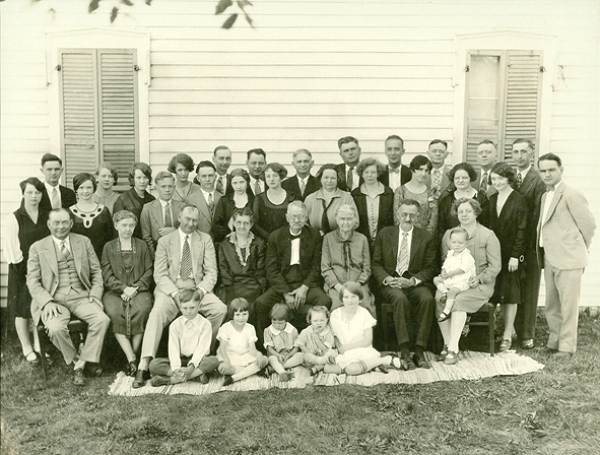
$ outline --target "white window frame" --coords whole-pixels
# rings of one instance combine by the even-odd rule
[[[544,69],[541,89],[539,119],[539,141],[536,153],[550,150],[552,112],[553,98],[553,82],[557,65],[556,60],[557,36],[509,31],[499,31],[482,33],[457,35],[455,39],[456,59],[453,84],[454,88],[454,137],[453,141],[455,152],[453,161],[458,162],[466,160],[466,150],[463,150],[464,144],[466,104],[466,73],[465,68],[468,64],[468,52],[475,50],[538,50],[542,52],[542,65]]]
[[[56,66],[60,64],[60,56],[59,49],[120,49],[127,48],[136,50],[139,69],[136,73],[138,77],[137,81],[138,99],[138,156],[140,161],[149,163],[149,88],[151,79],[150,74],[150,34],[146,32],[140,32],[103,28],[87,28],[47,33],[46,62],[46,80],[48,87],[50,127],[50,149],[54,154],[61,150],[60,85],[59,73]]]

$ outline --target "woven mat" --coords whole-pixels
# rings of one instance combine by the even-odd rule
[[[194,381],[181,384],[157,387],[151,387],[149,380],[144,387],[136,389],[131,388],[133,379],[120,371],[109,389],[109,395],[120,396],[140,396],[150,394],[177,394],[202,395],[225,391],[240,391],[263,390],[271,388],[290,389],[300,389],[311,385],[318,386],[331,386],[345,384],[368,386],[380,384],[424,384],[441,381],[474,380],[497,376],[521,375],[541,370],[544,366],[531,358],[512,351],[497,354],[492,357],[486,353],[465,351],[460,353],[460,360],[458,364],[449,366],[435,360],[435,354],[425,353],[432,365],[431,369],[417,369],[410,371],[402,371],[392,370],[386,374],[378,372],[373,372],[358,376],[337,375],[320,373],[312,378],[307,369],[300,367],[294,369],[294,378],[288,382],[280,382],[276,374],[269,378],[254,376],[235,383],[226,387],[222,386],[223,377],[213,376],[208,384],[204,385]]]

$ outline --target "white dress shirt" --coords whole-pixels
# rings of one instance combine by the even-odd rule
[[[261,193],[265,191],[265,183],[263,180],[259,179],[255,179],[254,177],[250,176],[250,188],[252,192],[256,195],[260,193],[255,193],[254,189],[255,189],[256,182],[258,181],[259,186],[261,190]]]
[[[291,246],[290,265],[300,264],[300,237],[296,238],[291,240]]]
[[[72,257],[72,248],[71,248],[69,236],[68,236],[63,240],[61,240],[53,236],[52,236],[55,246],[57,254],[61,251],[63,243],[65,243],[64,244],[71,255]]]
[[[179,317],[172,322],[169,328],[169,336],[168,351],[170,366],[173,371],[181,367],[181,356],[191,357],[189,363],[193,363],[196,368],[202,359],[209,353],[211,342],[212,332],[211,323],[198,313],[194,318],[188,319],[183,316]]]
[[[389,187],[394,191],[399,187],[401,186],[401,166],[396,167],[398,168],[394,172],[391,167],[388,164],[389,183]]]
[[[558,182],[555,186],[553,190],[548,190],[543,197],[543,201],[542,215],[540,219],[539,247],[543,247],[543,237],[541,231],[545,222],[546,222],[549,215],[549,210],[552,204],[555,194],[557,187],[563,182]]]
[[[57,191],[59,207],[51,207],[54,208],[58,208],[62,207],[62,201],[60,189],[60,185],[58,184],[54,187],[50,185],[46,182],[44,182],[44,185],[48,194],[49,199],[52,206],[53,192],[55,188]]]

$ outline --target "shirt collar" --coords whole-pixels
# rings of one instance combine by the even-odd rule
[[[287,322],[283,330],[280,330],[276,329],[271,325],[270,329],[273,334],[275,335],[279,335],[282,331],[287,333],[290,334],[293,332],[293,326],[288,322]]]
[[[208,201],[209,195],[212,194],[213,196],[213,201],[214,199],[214,190],[209,192],[205,191],[201,186],[200,189],[202,192],[206,201]]]
[[[527,175],[531,168],[532,167],[531,164],[524,170],[519,169],[517,172],[521,174],[521,178],[524,179],[526,175]]]
[[[547,192],[555,192],[559,187],[562,183],[562,180],[560,181],[555,185],[554,184],[554,188],[550,190],[547,190]]]
[[[167,201],[161,200],[163,199],[158,198],[158,199],[160,203],[163,208],[167,206],[166,205],[171,203],[171,200]]]
[[[178,230],[178,231],[180,238],[180,239],[182,246],[185,241],[186,236],[189,236],[191,242],[191,235],[193,234],[187,234],[182,231],[180,227]]]
[[[71,251],[70,238],[68,235],[64,240],[61,240],[53,236],[52,237],[52,238],[58,250],[59,249],[62,247],[63,241],[68,248],[70,252]]]
[[[60,194],[60,184],[58,184],[55,186],[53,186],[46,182],[44,182],[44,184],[48,193],[49,194],[51,195],[53,190],[56,188],[59,192]]]
[[[199,314],[194,317],[195,318],[189,319],[188,319],[183,316],[181,316],[183,322],[186,327],[193,327],[199,324],[201,320],[201,316]]]

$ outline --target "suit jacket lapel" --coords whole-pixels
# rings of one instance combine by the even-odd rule
[[[180,274],[181,260],[181,253],[182,253],[180,241],[180,236],[179,229],[173,232],[172,238],[170,244],[170,254],[175,255],[175,259],[171,262],[175,265],[175,269],[171,275],[176,277]]]
[[[69,240],[71,248],[71,255],[72,253],[75,268],[80,279],[82,278],[81,269],[82,268],[83,254],[84,254],[82,246],[80,244],[79,239],[69,234]]]
[[[58,268],[58,259],[55,245],[52,236],[48,236],[44,241],[44,249],[46,252],[46,256],[48,260],[50,268],[57,278],[59,277]]]
[[[554,196],[549,209],[546,217],[544,221],[544,224],[550,219],[558,203],[562,197],[563,196],[564,188],[564,184],[563,182],[555,191]],[[547,197],[547,192],[546,195]]]
[[[393,238],[389,239],[390,243],[392,247],[392,259],[394,263],[396,263],[398,255],[399,245],[398,240],[399,242],[399,232],[400,228],[396,226],[393,230],[390,230],[390,235],[393,235]]]
[[[413,227],[411,243],[410,250],[409,264],[409,268],[412,263],[413,265],[413,260],[415,256],[418,245],[420,241],[419,232],[415,229],[417,228]]]

